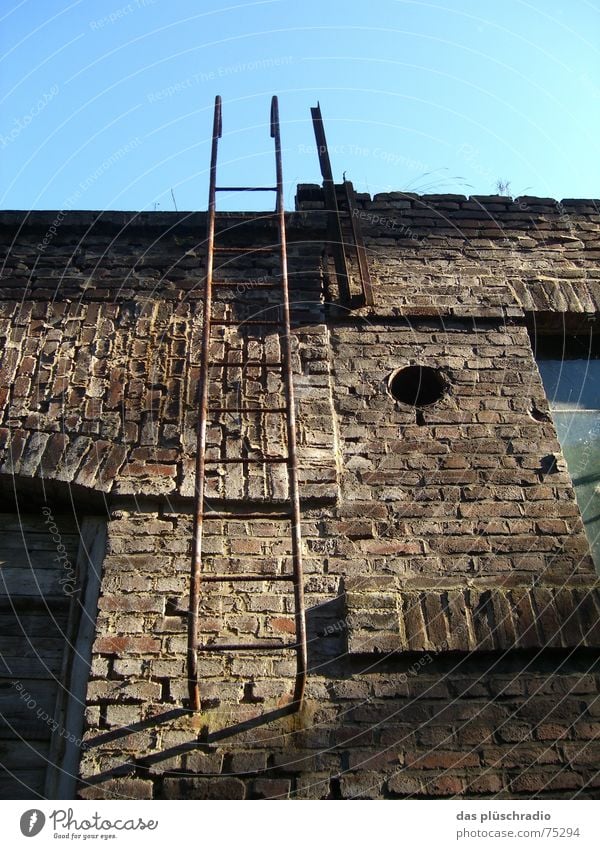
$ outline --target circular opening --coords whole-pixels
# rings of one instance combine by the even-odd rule
[[[425,366],[415,365],[396,370],[390,377],[388,383],[389,392],[395,400],[416,407],[424,407],[434,404],[442,398],[446,391],[446,384],[440,372],[433,368]]]

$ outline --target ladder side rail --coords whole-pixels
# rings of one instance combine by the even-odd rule
[[[356,253],[360,276],[363,300],[365,305],[373,307],[374,299],[371,278],[366,253],[356,202],[354,187],[351,181],[344,180],[344,186],[346,199]]]
[[[350,278],[338,203],[322,116],[319,102],[316,107],[311,107],[311,113],[321,173],[323,178],[323,187],[330,232],[330,239],[333,245],[333,253],[341,298],[350,306],[352,298],[350,284]]]
[[[294,583],[297,671],[294,693],[294,702],[299,710],[303,700],[307,674],[307,640],[304,599],[300,501],[299,492],[295,405],[292,364],[291,332],[284,197],[281,145],[278,102],[277,97],[273,96],[271,104],[271,135],[274,139],[275,151],[277,190],[276,211],[278,219],[281,265],[282,289],[282,306],[284,326],[281,340],[284,365],[286,400],[288,411],[286,422],[288,449],[288,477],[291,507],[291,540]]]
[[[203,518],[204,512],[206,434],[208,411],[209,356],[210,352],[213,266],[214,248],[216,196],[216,179],[218,148],[218,140],[222,135],[222,107],[221,98],[218,94],[215,99],[212,140],[207,227],[207,252],[201,349],[199,387],[199,418],[198,422],[195,477],[195,500],[188,628],[188,683],[191,708],[195,711],[200,710],[200,697],[198,679],[198,627],[201,572]]]

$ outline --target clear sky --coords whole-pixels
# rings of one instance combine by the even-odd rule
[[[296,182],[321,182],[309,109],[320,100],[336,179],[345,171],[358,190],[495,194],[497,180],[509,183],[509,193],[556,197],[600,197],[600,3],[587,0],[448,0],[438,3],[419,0],[196,0],[0,0],[0,209],[174,209],[173,194],[179,210],[205,209],[214,95],[222,94],[224,107],[220,164],[221,184],[269,184],[273,178],[273,153],[268,128],[270,95],[280,97],[287,206],[292,207]],[[221,209],[249,206],[246,198],[221,198]],[[252,203],[253,208],[270,208],[271,197]]]

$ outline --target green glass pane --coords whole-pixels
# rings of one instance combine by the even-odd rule
[[[558,435],[574,486],[578,504],[583,517],[587,535],[597,568],[600,573],[600,412],[566,412],[554,411],[553,416]]]
[[[600,359],[552,360],[538,360],[538,365],[548,400],[552,409],[557,410],[569,408],[596,410],[600,409]]]

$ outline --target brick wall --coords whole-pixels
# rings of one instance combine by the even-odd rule
[[[371,268],[376,278],[376,311],[378,315],[449,315],[500,318],[522,316],[524,312],[594,314],[600,305],[600,225],[598,201],[569,199],[561,201],[531,197],[521,197],[514,200],[501,196],[419,195],[396,192],[376,195],[372,201],[368,195],[358,195],[355,213],[363,230]],[[298,196],[301,206],[311,187],[300,187]],[[323,203],[312,201],[307,205],[320,207]]]
[[[6,258],[0,286],[2,325],[2,476],[17,481],[62,481],[74,494],[102,493],[109,521],[93,660],[88,691],[80,796],[154,798],[346,798],[486,796],[593,796],[598,758],[598,590],[583,528],[531,349],[527,325],[552,326],[552,318],[584,328],[598,310],[597,246],[600,217],[593,201],[388,195],[358,199],[377,303],[373,310],[336,310],[337,286],[321,256],[326,229],[318,193],[299,187],[299,212],[288,216],[309,651],[307,698],[301,713],[286,715],[296,665],[290,652],[207,655],[200,660],[203,712],[188,712],[185,662],[196,414],[205,217],[198,214],[68,214],[42,252],[39,247],[53,225],[55,213],[0,215]],[[289,542],[277,521],[232,519],[207,522],[205,571],[262,571],[265,581],[206,586],[201,607],[202,637],[220,642],[290,635],[294,623],[290,585],[270,579],[289,563]],[[392,370],[410,364],[434,366],[442,371],[449,391],[437,405],[420,411],[393,401],[386,388]],[[235,476],[216,472],[210,497],[273,503],[286,488],[273,474]],[[276,449],[282,437],[275,423],[262,429],[250,418],[220,422],[209,432],[209,447],[234,454],[241,442]],[[272,272],[274,258],[266,252],[261,259],[218,269],[232,282],[237,319],[261,309],[252,284]],[[278,357],[276,337],[226,332],[215,343],[212,358]],[[244,368],[230,378],[245,397],[277,400],[282,387]],[[254,244],[273,245],[273,225],[234,214],[226,224],[233,244],[247,225]]]
[[[0,214],[6,255],[0,289],[0,323],[4,352],[0,375],[0,473],[51,478],[112,494],[191,495],[199,368],[199,338],[202,320],[203,245],[197,234],[205,230],[204,215],[178,216],[178,226],[147,216],[108,215],[109,222],[92,224],[95,216],[74,213],[66,217],[58,234],[42,253],[38,250],[56,217],[53,213],[32,214],[24,222],[22,214]],[[302,218],[295,215],[290,223],[292,288],[300,287],[303,301],[293,316],[298,325],[296,363],[300,422],[299,445],[303,462],[305,493],[335,496],[335,474],[326,328],[323,324],[318,259],[320,245],[307,246],[297,230]],[[271,255],[243,265],[229,261],[223,267],[233,283],[239,311],[253,312],[259,290],[252,287],[272,270],[275,260]],[[241,339],[227,332],[212,345],[211,356],[218,359],[237,350],[239,356],[278,357],[277,335],[257,339],[248,330]],[[257,231],[262,244],[272,245],[275,237],[271,221]],[[244,371],[244,381],[260,396],[255,374]],[[228,225],[235,241],[240,224],[232,217]],[[262,394],[278,395],[282,387],[263,386]],[[215,429],[211,435],[215,446],[226,436]]]

